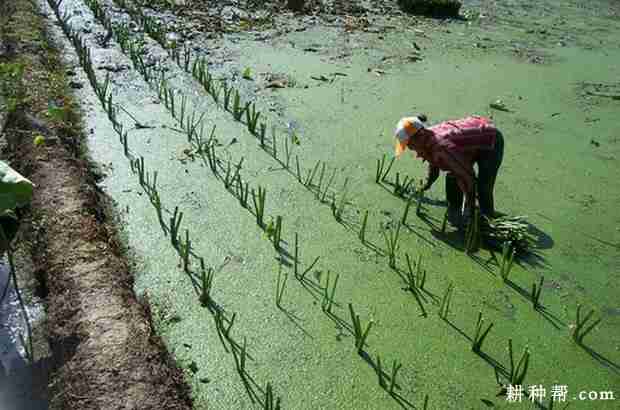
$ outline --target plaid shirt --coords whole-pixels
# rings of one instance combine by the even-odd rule
[[[462,191],[467,195],[473,194],[473,187],[475,176],[473,165],[481,151],[493,149],[495,145],[497,129],[488,118],[472,116],[463,119],[443,122],[431,127],[418,131],[409,143],[409,147],[417,152],[417,156],[429,162],[431,166],[454,174]]]

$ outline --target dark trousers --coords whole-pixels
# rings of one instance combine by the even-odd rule
[[[494,149],[489,151],[482,151],[475,161],[478,169],[477,182],[476,186],[479,206],[481,214],[492,218],[495,214],[493,191],[497,175],[503,159],[504,151],[504,139],[502,133],[498,130]],[[449,207],[460,210],[463,202],[463,193],[458,186],[457,181],[453,174],[450,173],[446,175],[446,197]]]

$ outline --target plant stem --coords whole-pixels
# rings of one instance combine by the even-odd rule
[[[377,159],[376,175],[375,182],[380,184],[383,173],[383,171],[385,163],[386,155],[384,154],[381,159]]]
[[[573,340],[579,345],[582,345],[583,339],[589,333],[602,321],[602,317],[596,320],[584,330],[583,329],[586,324],[592,317],[595,311],[592,309],[585,317],[581,318],[581,310],[582,306],[578,304],[576,315],[576,323],[572,335]]]
[[[537,287],[535,283],[533,284],[532,289],[532,300],[534,309],[537,310],[541,307],[540,302],[540,296],[542,291],[542,287],[544,282],[544,277],[541,277],[540,280],[538,287]]]
[[[205,267],[204,259],[200,258],[201,271],[202,289],[200,300],[202,306],[205,307],[209,306],[211,299],[210,295],[211,293],[214,276],[214,270],[210,266],[207,270]]]
[[[309,266],[302,274],[300,278],[300,280],[303,280],[307,274],[316,264],[320,258],[320,256],[317,256],[314,260]]]
[[[494,324],[492,322],[483,332],[482,328],[484,323],[484,320],[482,316],[482,312],[479,312],[478,318],[475,330],[475,333],[472,344],[472,349],[475,353],[479,353],[482,346],[483,342],[489,333]]]
[[[394,163],[395,159],[395,157],[393,157],[390,162],[388,166],[386,171],[383,174],[381,178],[382,181],[385,181]]]
[[[443,221],[442,219],[441,232],[443,234],[445,234],[446,229],[446,225],[448,216],[448,210],[446,210],[446,211],[444,214]]]
[[[368,217],[368,210],[365,210],[365,213],[362,222],[361,228],[359,234],[360,241],[363,243],[365,243],[365,235]]]
[[[299,251],[298,236],[298,232],[295,232],[295,237],[294,264],[294,275],[297,279],[299,277],[298,273],[299,265]]]
[[[412,202],[412,198],[410,197],[407,201],[403,215],[401,220],[401,224],[405,226],[407,225],[407,219],[410,207]]]
[[[390,382],[389,393],[392,394],[394,393],[394,388],[396,385],[396,381],[397,373],[403,365],[399,363],[397,363],[395,359],[393,362],[392,371]]]
[[[282,276],[282,263],[280,262],[279,266],[277,279],[276,296],[276,306],[281,309],[282,309],[281,303],[285,288],[288,277],[288,271],[285,272],[284,277],[283,279]]]
[[[297,178],[300,183],[302,183],[302,178],[300,165],[298,155],[295,156],[296,162],[296,164]]]
[[[386,388],[386,385],[383,373],[382,367],[381,360],[379,355],[377,355],[377,359],[376,370],[378,377],[379,384],[382,388]]]

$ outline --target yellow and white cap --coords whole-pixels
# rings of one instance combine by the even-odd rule
[[[395,132],[396,143],[395,146],[395,154],[398,158],[406,149],[411,139],[419,130],[424,128],[424,123],[417,117],[405,117],[400,120],[397,125]]]

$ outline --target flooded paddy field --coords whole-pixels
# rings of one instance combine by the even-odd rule
[[[416,409],[551,408],[553,386],[567,386],[570,408],[617,409],[620,392],[620,212],[619,157],[620,61],[618,3],[608,2],[465,1],[460,19],[440,20],[405,15],[394,2],[332,2],[298,16],[268,3],[257,7],[231,2],[137,2],[130,0],[40,0],[58,41],[64,44],[83,111],[89,156],[101,167],[100,187],[112,198],[126,245],[132,256],[135,292],[149,302],[155,328],[186,377],[196,409],[290,408],[295,409]],[[423,198],[402,186],[403,181],[423,179],[426,165],[407,154],[392,163],[394,126],[402,116],[425,112],[432,123],[473,114],[490,116],[506,138],[506,149],[495,192],[497,210],[509,215],[526,215],[532,242],[529,252],[517,255],[508,276],[502,277],[502,252],[484,248],[473,254],[465,253],[463,234],[450,226],[441,229],[446,207],[443,178]],[[528,399],[528,387],[542,385],[547,392],[537,405]],[[524,386],[523,401],[506,400],[510,384]],[[597,400],[579,400],[581,391],[597,393]],[[377,175],[383,160],[385,175]]]

